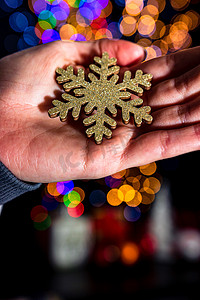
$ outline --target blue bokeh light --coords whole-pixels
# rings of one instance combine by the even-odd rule
[[[23,4],[23,0],[2,0],[0,1],[4,1],[7,6],[9,6],[11,8],[15,9],[22,5]]]
[[[28,20],[27,18],[23,13],[19,12],[14,12],[11,16],[10,14],[9,21],[10,26],[14,31],[19,32],[23,32],[26,28],[27,26],[28,28]]]
[[[89,197],[89,200],[91,204],[95,207],[101,207],[106,201],[106,194],[101,190],[96,190],[92,191]]]
[[[34,26],[30,26],[26,28],[23,34],[24,41],[29,45],[31,46],[35,46],[38,45],[38,44],[40,40],[36,35],[35,32],[35,28]]]
[[[127,221],[133,222],[137,221],[140,217],[141,215],[141,211],[139,207],[132,207],[126,206],[124,210],[124,216]]]

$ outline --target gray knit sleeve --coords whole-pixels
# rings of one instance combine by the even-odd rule
[[[40,187],[42,183],[32,183],[24,182],[17,178],[6,168],[2,162],[0,162],[0,205],[1,205],[27,192],[32,191]]]

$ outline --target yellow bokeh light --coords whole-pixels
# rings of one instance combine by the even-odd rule
[[[74,26],[75,27],[78,25],[77,20],[77,14],[76,10],[72,10],[71,12],[70,10],[70,13],[67,19],[67,24],[70,24]]]
[[[123,191],[118,190],[120,189],[113,188],[115,189],[111,189],[107,194],[107,201],[110,205],[114,206],[118,206],[119,205],[123,202],[124,198],[124,196],[122,192]]]
[[[168,47],[169,49],[167,42],[162,39],[161,40],[157,40],[153,42],[153,46],[154,45],[160,48],[160,49],[162,53],[162,55],[166,55],[168,51]]]
[[[149,15],[145,15],[141,16],[138,22],[138,32],[142,35],[147,36],[153,34],[153,33],[155,29],[155,22],[154,18]]]
[[[196,11],[192,10],[189,11],[184,14],[192,21],[190,22],[192,23],[188,24],[189,30],[193,30],[198,27],[198,26],[200,22],[200,16]]]
[[[94,40],[94,35],[92,29],[91,31],[91,27],[89,27],[86,34],[86,39],[87,41]]]
[[[151,5],[156,7],[158,10],[160,14],[163,10],[164,10],[166,5],[166,1],[164,0],[148,0],[147,5]]]
[[[53,183],[48,183],[47,187],[46,187],[49,194],[55,197],[59,196],[60,194],[57,189],[57,187],[56,189],[57,183],[55,182],[51,182]]]
[[[142,201],[142,196],[140,192],[136,190],[135,193],[134,198],[126,203],[128,204],[126,205],[133,207],[137,207]]]
[[[136,20],[135,18],[131,16],[125,15],[122,19],[120,23],[120,30],[122,34],[126,36],[130,36],[134,34],[136,30]]]
[[[44,30],[51,29],[53,28],[50,22],[48,22],[44,20],[41,20],[38,22],[40,27]]]
[[[145,6],[141,13],[141,15],[148,15],[154,18],[155,19],[157,19],[159,15],[159,12],[157,7],[153,5],[149,5]]]
[[[140,186],[140,181],[141,175],[135,177],[131,177],[133,176],[127,177],[125,182],[127,182],[127,183],[132,185],[135,190],[139,190]]]
[[[139,167],[141,173],[145,175],[149,175],[147,176],[154,174],[156,172],[157,166],[155,162],[153,162],[148,164],[147,164]]]
[[[170,0],[171,6],[174,8],[172,9],[178,10],[182,10],[184,9],[189,5],[190,1],[191,0]]]
[[[126,173],[126,169],[124,170],[123,170],[111,175],[112,177],[116,179],[120,179],[124,177]]]
[[[144,4],[143,5],[143,0],[127,0],[126,3],[126,7],[125,5],[126,11],[127,13],[132,16],[136,16],[139,15],[143,8]]]
[[[154,193],[156,193],[160,190],[161,186],[161,184],[159,180],[157,178],[153,177],[150,177],[146,178],[143,184],[144,189],[147,188],[151,188],[149,189],[153,190]]]
[[[73,25],[68,24],[64,24],[66,25],[63,25],[60,29],[59,33],[61,38],[61,40],[65,41],[66,40],[70,40],[70,39],[73,35],[77,34],[77,30],[76,29]]]
[[[111,1],[109,1],[107,6],[101,11],[100,17],[102,18],[106,18],[112,13],[113,7]]]
[[[142,197],[142,202],[140,203],[147,205],[151,204],[154,200],[155,198],[155,194],[153,190],[147,187],[143,188],[141,188],[139,192],[141,193]]]
[[[138,260],[139,256],[139,250],[138,246],[134,243],[133,242],[129,242],[125,244],[122,248],[121,255],[122,261],[126,264],[131,265],[129,264],[133,264]]]
[[[83,201],[85,197],[85,193],[83,189],[79,187],[75,187],[74,186],[73,191],[77,192],[80,196],[80,201],[82,202]]]
[[[151,39],[159,39],[163,37],[166,31],[166,27],[164,23],[165,22],[163,22],[159,20],[157,20],[155,26],[155,31],[154,31],[152,35],[151,33]]]
[[[137,175],[139,176],[134,177],[132,181],[132,185],[135,190],[139,190],[140,188],[140,183],[141,175]]]
[[[171,26],[169,30],[168,41],[169,44],[173,44],[169,46],[171,47],[169,48],[174,48],[174,50],[177,50],[182,48],[185,43],[188,39],[189,37],[188,31],[189,31],[187,24],[181,21],[177,21],[179,22],[176,22]],[[186,42],[186,45],[185,46],[188,44]]]
[[[125,184],[123,185],[119,188],[119,192],[120,190],[123,194],[123,197],[125,198],[123,198],[125,202],[129,202],[129,201],[133,200],[133,199],[135,195],[135,191],[134,189],[131,185]]]
[[[81,1],[73,0],[63,0],[66,1],[71,7],[78,8],[79,6],[79,2]]]
[[[178,14],[176,15],[172,18],[172,23],[175,23],[180,21],[185,23],[187,26],[189,31],[192,25],[192,21],[189,16],[188,16],[185,14]]]
[[[145,38],[141,38],[137,41],[136,39],[137,44],[145,48],[146,47],[150,46],[152,42],[151,41],[150,39]]]
[[[111,39],[113,38],[111,31],[105,28],[100,28],[102,29],[97,30],[95,34],[95,40],[104,39],[104,38]]]

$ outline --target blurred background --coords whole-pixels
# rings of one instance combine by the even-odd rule
[[[199,180],[199,152],[194,152],[182,156],[126,170],[98,180],[71,181],[46,184],[36,191],[24,195],[4,205],[0,219],[0,236],[1,270],[0,299],[46,299],[51,300],[125,296],[151,300],[189,300],[198,298],[200,279],[200,196],[198,192]],[[147,1],[137,0],[27,0],[0,0],[0,30],[1,36],[0,53],[1,57],[31,47],[56,40],[87,41],[105,38],[112,39],[125,39],[142,45],[147,51],[147,60],[183,49],[199,45],[200,3],[196,0],[151,0]],[[63,156],[62,162],[64,169],[68,162]],[[109,149],[111,156],[117,149]]]

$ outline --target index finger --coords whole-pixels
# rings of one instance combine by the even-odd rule
[[[200,46],[189,49],[180,51],[179,51],[175,53],[164,56],[158,57],[143,63],[139,66],[140,69],[145,73],[151,73],[153,76],[153,83],[158,83],[164,80],[176,77],[180,75],[185,72],[186,72],[200,64]],[[134,66],[131,71],[135,72],[136,71],[136,67]],[[137,68],[138,69],[138,65]]]

